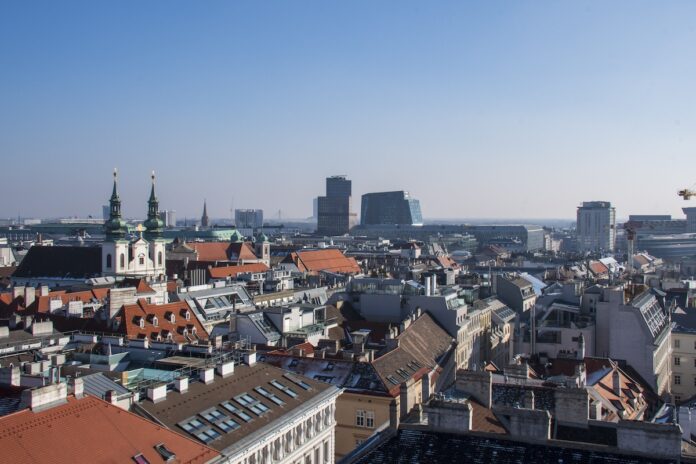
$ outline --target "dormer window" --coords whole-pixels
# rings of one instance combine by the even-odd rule
[[[168,312],[166,316],[169,322],[173,324],[175,323],[176,319],[175,314],[172,312]]]
[[[152,324],[154,327],[158,327],[158,318],[155,316],[153,316],[152,319]]]
[[[185,314],[185,318],[188,322],[190,320],[191,316],[189,311],[186,311]]]

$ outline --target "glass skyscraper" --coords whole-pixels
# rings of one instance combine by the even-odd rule
[[[369,193],[362,196],[361,209],[361,225],[422,225],[423,223],[419,200],[410,197],[408,191],[394,191],[390,192]]]

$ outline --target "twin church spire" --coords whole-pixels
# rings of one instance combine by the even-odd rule
[[[113,178],[114,176],[112,194],[110,200],[110,210],[109,217],[104,226],[107,239],[113,240],[122,239],[127,235],[128,229],[125,221],[123,220],[121,212],[121,202],[117,191],[118,177],[118,171],[114,169]],[[155,193],[155,174],[153,170],[151,177],[152,184],[150,195],[148,202],[148,210],[147,219],[144,224],[146,230],[145,234],[150,238],[156,238],[161,235],[164,223],[159,216],[159,203]]]

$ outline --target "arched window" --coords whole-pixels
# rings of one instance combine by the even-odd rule
[[[163,256],[161,251],[159,251],[158,254],[157,263],[158,261],[158,266],[161,266],[163,261]]]
[[[111,254],[107,254],[106,257],[106,267],[107,269],[111,269],[112,265],[112,256]]]
[[[123,253],[121,253],[119,260],[119,267],[121,268],[125,268],[125,254]]]

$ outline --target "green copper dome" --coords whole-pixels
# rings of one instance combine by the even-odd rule
[[[244,241],[244,237],[242,235],[238,230],[235,230],[231,233],[230,238],[230,242],[236,243],[237,242],[242,242]]]

